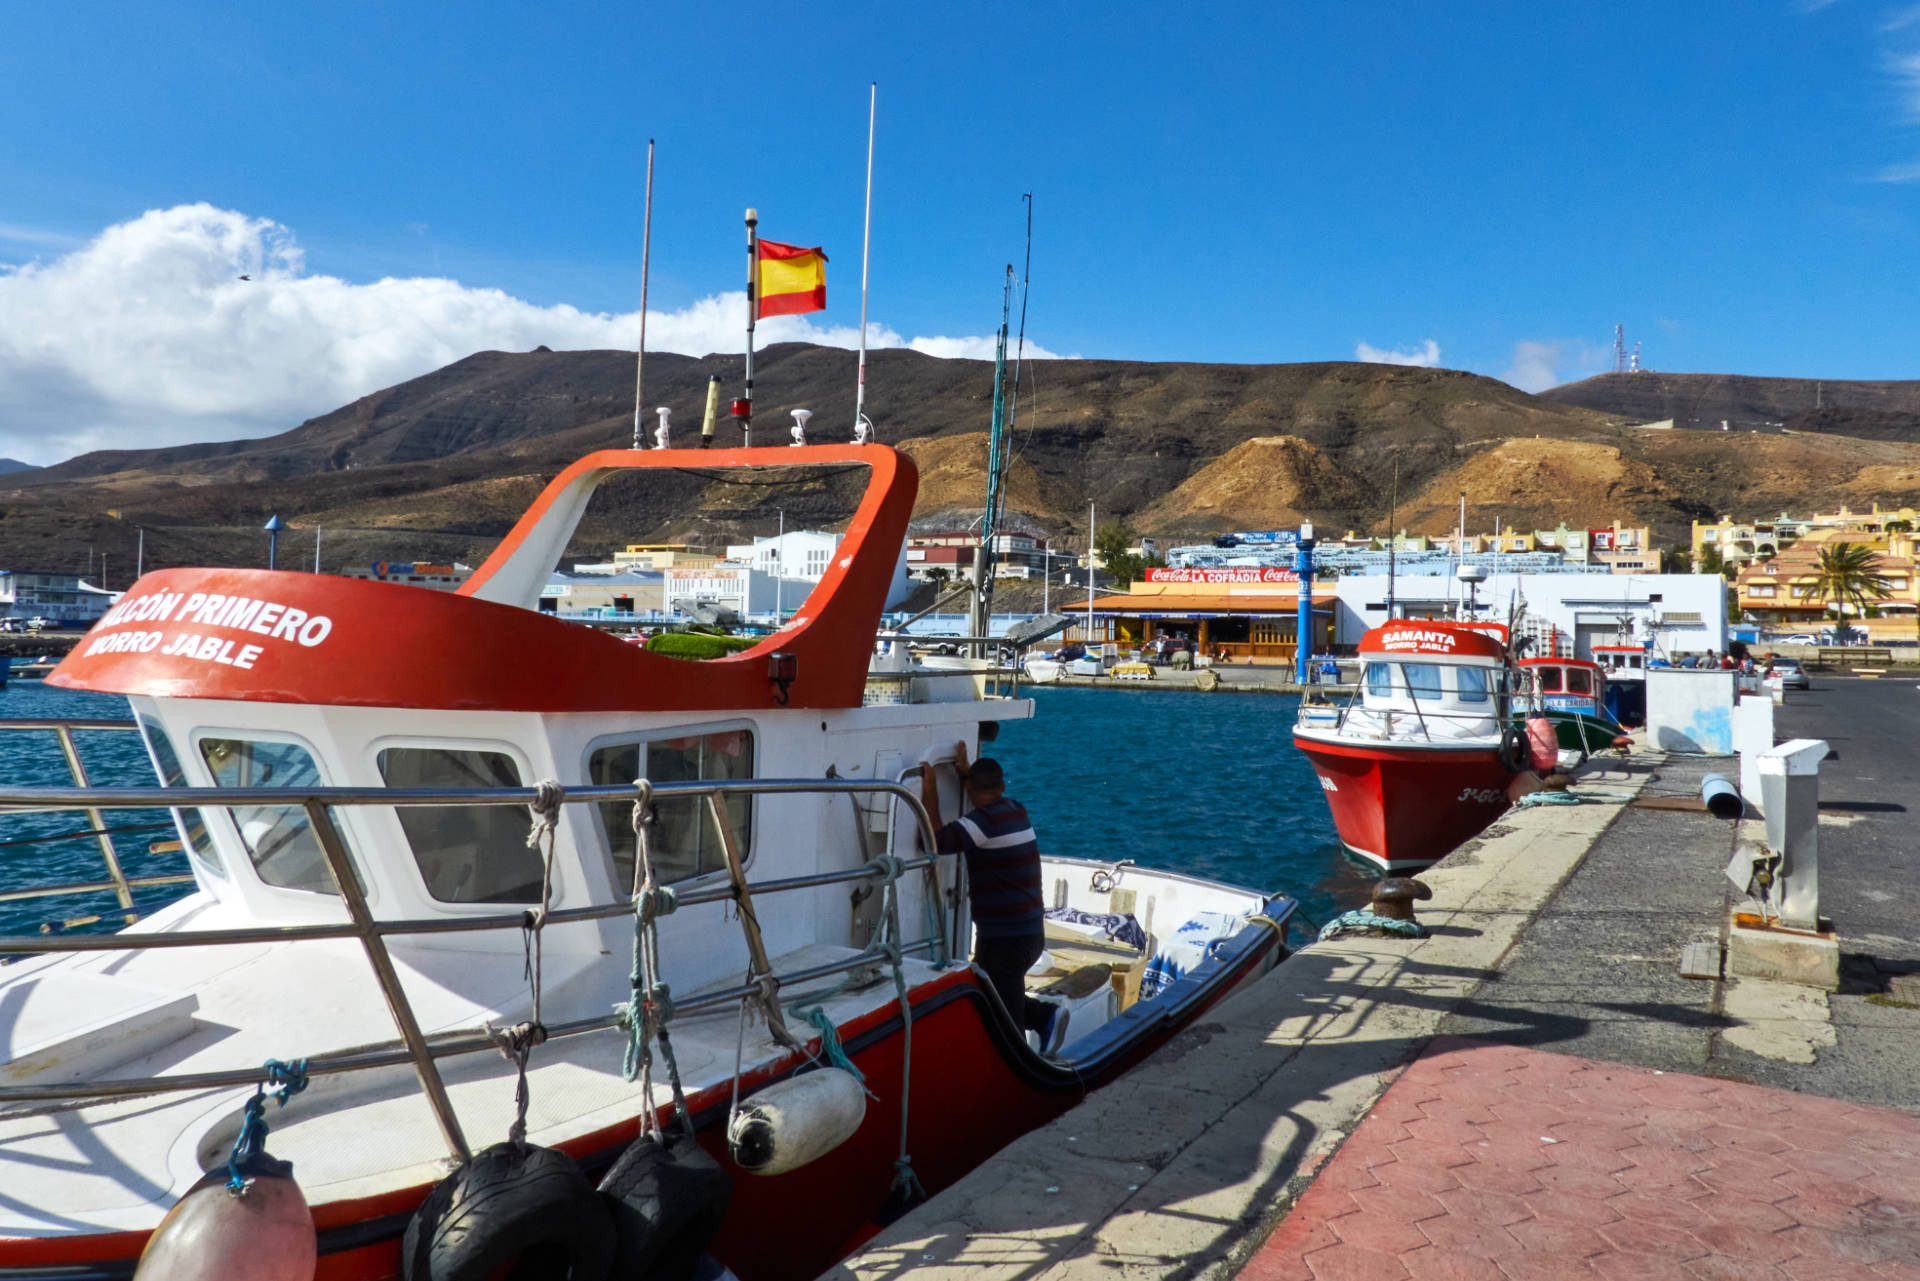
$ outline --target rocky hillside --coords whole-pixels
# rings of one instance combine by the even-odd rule
[[[1640,430],[1627,424],[1666,416],[1689,394],[1702,414],[1721,404],[1774,415],[1811,382],[1708,378],[1718,402],[1678,375],[1608,375],[1537,397],[1467,372],[1346,363],[1243,365],[1053,361],[1027,363],[1014,436],[1008,500],[1023,525],[1084,537],[1087,502],[1167,540],[1313,519],[1325,528],[1385,530],[1397,472],[1399,524],[1419,531],[1451,528],[1464,490],[1473,527],[1641,520],[1678,539],[1689,519],[1835,503],[1920,502],[1920,443],[1891,431],[1892,415],[1920,414],[1920,384],[1821,384],[1822,434]],[[556,471],[588,449],[625,445],[631,433],[633,358],[631,352],[483,352],[265,439],[93,455],[0,479],[0,565],[78,569],[105,554],[110,587],[126,585],[139,527],[145,527],[147,565],[264,563],[266,517],[278,513],[292,528],[280,541],[284,561],[311,565],[315,527],[324,527],[323,563],[330,568],[382,559],[480,559]],[[855,472],[743,478],[694,468],[609,483],[584,522],[572,553],[596,557],[626,541],[667,537],[711,544],[757,532],[844,519],[861,485]],[[919,524],[969,523],[982,504],[992,366],[892,350],[870,354],[869,407],[882,439],[913,453],[922,473]],[[846,439],[852,414],[853,353],[791,343],[756,356],[758,443],[785,443],[789,407],[814,409],[814,440]],[[731,395],[743,376],[739,356],[647,357],[647,404],[676,408],[676,445],[695,444],[709,374]],[[1876,415],[1867,438],[1840,430],[1861,414]],[[738,430],[723,419],[718,444],[738,444]]]
[[[1878,439],[1920,441],[1920,381],[1843,381],[1641,371],[1602,375],[1551,389],[1540,396],[1547,401],[1594,410],[1638,423],[1673,419],[1678,428],[1719,429],[1724,422],[1730,431],[1794,430]]]

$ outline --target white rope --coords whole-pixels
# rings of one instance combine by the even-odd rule
[[[559,781],[550,779],[538,783],[533,808],[534,820],[525,845],[540,853],[542,864],[540,902],[524,914],[522,929],[525,952],[525,975],[531,991],[531,1016],[528,1022],[497,1028],[488,1023],[485,1030],[507,1059],[516,1064],[516,1119],[509,1125],[508,1138],[515,1144],[525,1143],[529,1105],[528,1065],[532,1048],[548,1039],[542,1019],[542,935],[550,911],[555,837],[560,810],[566,795]]]

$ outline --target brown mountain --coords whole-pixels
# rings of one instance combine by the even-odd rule
[[[1680,375],[1622,375],[1645,400],[1590,407],[1558,392],[1593,391],[1600,378],[1538,398],[1473,373],[1351,363],[1264,365],[1051,361],[1027,363],[1012,443],[1009,506],[1060,537],[1084,536],[1087,501],[1167,541],[1313,518],[1325,528],[1384,530],[1397,467],[1400,525],[1421,531],[1451,528],[1464,489],[1474,527],[1636,519],[1678,538],[1690,518],[1846,503],[1920,501],[1920,443],[1830,434],[1649,431],[1628,427],[1685,390]],[[123,586],[133,566],[137,526],[147,529],[146,564],[264,563],[266,517],[278,513],[293,528],[280,539],[284,562],[310,566],[315,526],[323,527],[327,568],[382,559],[481,558],[556,470],[587,450],[627,444],[633,416],[631,352],[478,353],[266,439],[86,455],[36,472],[0,477],[0,566],[80,569],[105,554],[109,586]],[[844,518],[860,486],[857,474],[812,474],[785,487],[693,469],[608,484],[583,524],[572,553],[595,557],[624,542],[662,536],[711,544],[752,532]],[[891,349],[870,354],[868,406],[882,438],[914,454],[923,474],[918,518],[966,524],[982,504],[992,366]],[[852,415],[854,355],[846,351],[788,343],[756,355],[757,443],[785,443],[791,406],[815,409],[814,440],[846,440]],[[709,374],[732,396],[743,374],[740,356],[648,356],[646,404],[676,407],[675,444],[694,445]],[[1822,406],[1855,413],[1854,388],[1920,388],[1920,384],[1822,384]],[[1858,413],[1917,412],[1893,390],[1859,396]],[[1771,412],[1762,393],[1724,379],[1726,400]],[[723,419],[717,443],[738,444],[738,430]]]
[[[1540,398],[1561,404],[1590,409],[1640,423],[1672,419],[1678,428],[1716,430],[1724,423],[1730,431],[1800,431],[1902,441],[1920,441],[1920,381],[1871,381],[1757,377],[1717,374],[1682,374],[1639,371],[1601,375],[1545,391]]]

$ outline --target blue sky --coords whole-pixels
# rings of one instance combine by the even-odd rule
[[[135,420],[187,437],[282,429],[473,342],[520,340],[563,307],[614,322],[637,308],[645,140],[658,139],[651,306],[668,346],[722,345],[733,326],[714,301],[741,287],[743,207],[757,205],[768,237],[826,246],[832,262],[823,332],[856,328],[867,82],[880,81],[872,318],[899,341],[983,337],[997,324],[1001,268],[1020,254],[1024,191],[1036,197],[1030,339],[1054,354],[1261,363],[1393,354],[1540,386],[1597,371],[1618,321],[1654,368],[1857,379],[1913,377],[1910,267],[1920,243],[1920,7],[1889,3],[1497,4],[591,6],[281,3],[241,5],[9,4],[0,76],[0,369],[30,392],[0,395],[0,452],[54,454],[125,440]],[[169,269],[170,254],[247,254],[245,239],[300,251],[261,283],[334,280],[323,307],[310,289],[296,309],[334,337],[259,340],[267,290],[230,303],[224,266]],[[218,212],[145,228],[110,255],[94,239],[147,213],[203,205]],[[457,281],[416,311],[406,291],[356,295],[379,279]],[[272,364],[289,345],[335,370],[325,380]],[[119,342],[111,375],[69,349]],[[554,346],[601,331],[563,316]],[[187,385],[224,359],[219,394]],[[502,297],[522,306],[508,325],[486,311]],[[248,401],[249,372],[283,392]],[[436,343],[398,332],[409,322],[435,329]]]

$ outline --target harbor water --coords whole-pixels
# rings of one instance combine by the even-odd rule
[[[1003,724],[998,741],[982,749],[1006,768],[1009,795],[1026,805],[1045,853],[1118,862],[1123,859],[1296,897],[1304,916],[1316,922],[1365,903],[1378,874],[1342,851],[1318,778],[1290,739],[1299,698],[1293,695],[1034,687],[1035,717]]]
[[[1033,690],[1035,719],[1004,723],[999,740],[984,749],[1006,766],[1010,794],[1028,807],[1045,851],[1059,855],[1164,867],[1298,898],[1303,916],[1316,922],[1364,901],[1375,874],[1341,852],[1316,777],[1289,740],[1297,699],[1291,696],[1065,688]],[[48,842],[47,836],[95,831],[81,813],[0,817],[0,856],[5,888],[105,879],[96,836]],[[53,718],[128,719],[126,700],[16,680],[0,691],[0,719]],[[175,836],[164,811],[108,811],[105,823],[129,877],[186,872],[183,855],[149,848]],[[98,913],[102,920],[73,929],[116,929],[121,919],[111,893],[0,902],[0,933],[29,933]],[[79,752],[94,783],[152,785],[154,773],[135,734],[94,732],[77,735]],[[8,733],[0,778],[15,786],[65,786],[70,781],[54,735]],[[180,893],[176,886],[135,891],[135,910],[150,911]]]

